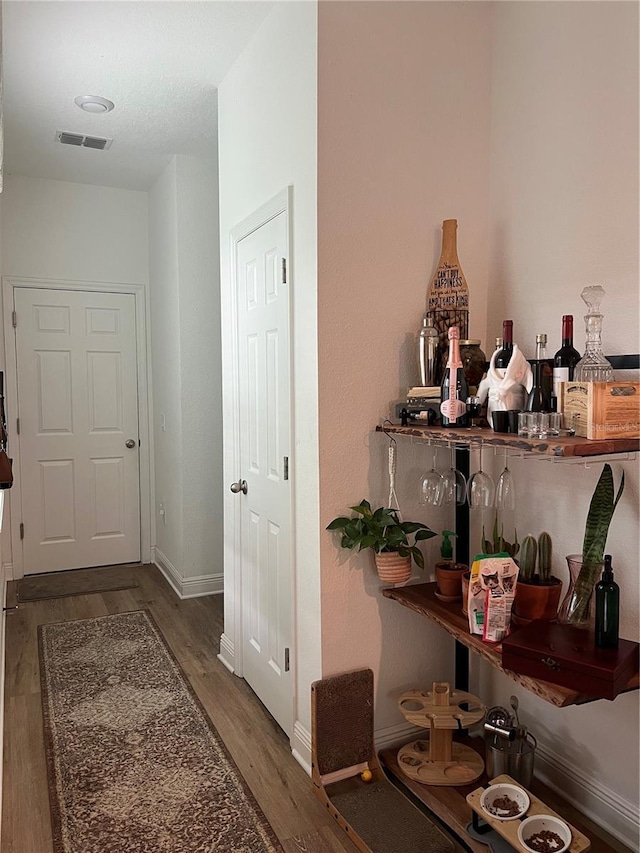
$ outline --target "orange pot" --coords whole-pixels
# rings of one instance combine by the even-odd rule
[[[395,584],[405,583],[412,575],[411,556],[404,557],[395,552],[374,553],[376,567],[380,578],[384,583]]]
[[[437,590],[441,596],[454,600],[458,600],[462,598],[462,577],[468,570],[467,564],[455,563],[448,561],[443,561],[435,564],[435,571],[437,583]]]
[[[516,624],[524,624],[537,619],[548,621],[556,619],[562,588],[562,582],[557,578],[551,577],[549,585],[526,583],[518,579],[514,604],[514,615]]]

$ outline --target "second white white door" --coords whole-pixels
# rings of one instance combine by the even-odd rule
[[[23,537],[21,544],[25,574],[140,561],[139,448],[135,304],[134,295],[51,289],[15,288],[16,351],[20,429],[20,472],[22,507],[11,509],[22,513]]]
[[[236,258],[239,356],[240,443],[240,478],[246,482],[246,495],[239,491],[236,498],[241,501],[243,648],[243,675],[286,733],[292,735],[293,713],[290,662],[292,629],[291,528],[291,486],[288,469],[290,453],[290,420],[289,289],[283,269],[287,243],[287,212],[282,212],[238,242]]]

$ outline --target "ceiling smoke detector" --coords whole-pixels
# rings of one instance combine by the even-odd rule
[[[108,112],[114,109],[114,103],[110,100],[99,96],[87,95],[79,96],[74,99],[76,105],[87,112],[99,114]]]
[[[56,131],[56,140],[62,144],[72,145],[78,147],[85,147],[100,150],[108,150],[113,142],[113,138],[106,138],[91,136],[70,132],[60,131]]]

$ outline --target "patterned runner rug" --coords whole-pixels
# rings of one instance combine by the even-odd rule
[[[281,853],[281,846],[148,612],[137,611],[110,616],[39,626],[39,639],[44,723],[55,853],[214,853]]]

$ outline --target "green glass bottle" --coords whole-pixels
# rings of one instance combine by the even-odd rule
[[[596,607],[595,624],[595,646],[602,648],[618,648],[619,636],[619,588],[614,579],[612,567],[612,559],[610,555],[605,555],[605,563],[602,578],[596,585],[595,590]]]

